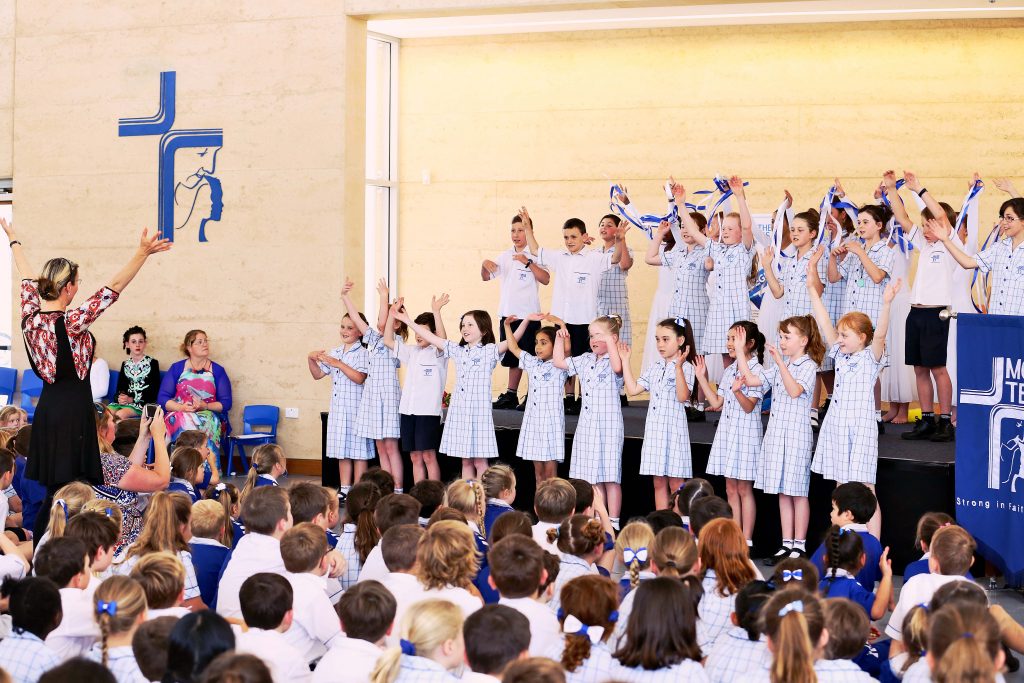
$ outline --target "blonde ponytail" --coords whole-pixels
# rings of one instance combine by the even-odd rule
[[[770,672],[771,683],[816,683],[817,677],[814,668],[817,645],[824,630],[824,612],[821,599],[800,589],[788,589],[773,596],[762,609],[766,635],[770,638],[773,657]]]
[[[655,538],[653,530],[646,522],[636,521],[628,524],[623,528],[615,544],[616,552],[623,558],[623,562],[629,573],[630,584],[631,588],[635,588],[639,582],[639,571],[650,568],[651,546]],[[625,558],[628,553],[629,561]]]
[[[101,583],[94,593],[94,614],[101,633],[102,665],[108,666],[108,640],[110,636],[124,634],[133,631],[138,621],[139,616],[144,614],[148,608],[143,588],[135,579],[121,575],[113,575]]]
[[[404,652],[429,659],[445,641],[457,639],[462,630],[463,618],[461,609],[451,602],[444,600],[426,600],[415,604],[406,611],[402,619],[400,627],[401,647],[387,649],[379,659],[371,675],[371,683],[394,683],[398,676],[401,666],[401,657]]]
[[[477,523],[481,535],[486,536],[485,522],[486,508],[486,496],[485,489],[478,480],[458,479],[449,484],[446,490],[443,505],[459,511]]]
[[[50,516],[47,528],[49,540],[64,536],[67,524],[70,518],[78,514],[86,503],[95,498],[94,490],[89,486],[81,482],[73,482],[58,489],[54,495],[50,511]]]
[[[935,683],[959,683],[963,681],[986,682],[995,680],[997,662],[1001,653],[1000,628],[985,605],[970,604],[960,601],[951,603],[935,612],[931,619],[928,639],[929,655],[933,662],[932,676]]]

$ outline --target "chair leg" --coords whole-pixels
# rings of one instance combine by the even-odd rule
[[[226,441],[226,448],[222,447],[219,459],[218,460],[221,472],[222,475],[227,476],[230,474],[231,464],[232,459],[231,455],[231,451],[233,447],[233,440],[229,437]],[[227,465],[226,468],[224,460],[226,455],[227,461]]]
[[[238,451],[239,449],[241,463],[244,469],[243,473],[247,476],[250,468],[249,462],[247,458],[243,444],[240,441],[238,444]]]

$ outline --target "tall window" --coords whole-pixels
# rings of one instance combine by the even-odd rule
[[[365,309],[368,319],[374,320],[377,308],[376,281],[380,278],[387,279],[393,292],[398,288],[396,264],[398,188],[397,177],[397,82],[398,40],[372,34],[367,41],[365,230]]]

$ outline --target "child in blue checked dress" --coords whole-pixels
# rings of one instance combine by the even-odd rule
[[[481,310],[470,310],[460,318],[461,341],[457,344],[437,336],[414,322],[403,309],[397,319],[406,323],[413,332],[443,352],[444,356],[455,361],[457,377],[446,419],[439,450],[447,455],[463,459],[462,474],[464,479],[480,478],[488,466],[488,459],[498,457],[491,402],[491,374],[508,347],[508,340],[496,343],[489,314]],[[538,312],[521,321],[514,333],[517,340],[522,337],[530,320],[540,320],[543,316]]]
[[[369,678],[370,683],[457,683],[461,679],[453,674],[465,664],[465,644],[463,636],[463,614],[461,608],[446,600],[430,599],[416,603],[407,609],[399,626],[400,646],[387,649],[382,653]]]
[[[864,566],[866,557],[861,537],[856,531],[833,525],[829,530],[824,540],[826,573],[820,580],[819,591],[824,598],[847,598],[862,607],[870,620],[879,620],[887,613],[889,603],[893,596],[892,573],[891,562],[888,558],[888,547],[882,552],[879,564],[882,578],[875,593],[862,586],[855,578]]]
[[[342,319],[340,327],[341,345],[329,351],[319,350],[311,352],[308,356],[309,370],[315,381],[330,376],[332,381],[332,397],[327,429],[327,457],[338,461],[339,477],[339,493],[346,495],[353,482],[358,480],[366,469],[368,460],[373,458],[372,441],[356,434],[356,416],[368,370],[368,358],[366,350],[361,343],[358,329],[350,316],[346,314]]]
[[[878,456],[878,436],[874,401],[877,378],[885,363],[886,334],[888,329],[890,305],[902,282],[898,279],[886,286],[876,329],[872,327],[871,320],[862,312],[847,313],[833,326],[821,298],[814,289],[810,289],[812,308],[824,341],[829,347],[828,356],[834,360],[836,376],[832,407],[826,415],[816,447],[811,469],[836,483],[859,482],[874,490]],[[879,505],[868,524],[868,529],[876,538],[880,535],[881,515]],[[820,248],[807,266],[814,269],[821,254]]]
[[[589,325],[590,352],[577,356],[565,358],[565,343],[570,337],[564,328],[557,333],[562,342],[554,345],[554,367],[567,371],[569,377],[579,377],[582,396],[581,412],[573,439],[570,477],[586,480],[597,487],[606,501],[612,524],[617,529],[621,504],[621,463],[624,429],[619,394],[623,386],[621,360],[618,353],[617,342],[620,320],[616,317],[600,317]]]
[[[385,325],[393,325],[396,333],[404,340],[408,333],[405,324],[389,318],[389,294],[386,282],[382,278],[377,285],[380,302],[376,328],[371,327],[363,321],[349,295],[354,283],[346,277],[342,298],[348,312],[349,318],[353,320],[366,345],[368,360],[368,371],[356,418],[356,435],[374,441],[381,468],[394,476],[396,492],[401,493],[403,489],[403,466],[398,441],[400,434],[399,410],[400,390],[397,370],[400,363],[384,343],[382,335]]]
[[[638,380],[634,380],[629,362],[631,349],[625,344],[619,344],[619,354],[622,359],[623,378],[628,396],[636,395],[644,391],[651,392],[641,456],[640,474],[653,476],[655,509],[661,510],[669,507],[671,493],[679,488],[686,479],[692,477],[692,459],[685,406],[690,401],[695,378],[692,362],[695,356],[693,335],[688,321],[684,319],[666,319],[658,323],[655,332],[656,345],[660,358],[646,369]]]
[[[711,390],[703,357],[696,357],[697,380],[703,388],[712,408],[722,410],[708,462],[707,473],[725,476],[728,501],[741,525],[749,545],[752,538],[756,511],[753,492],[753,483],[757,476],[762,436],[761,403],[767,384],[762,367],[765,339],[754,323],[745,320],[734,323],[728,331],[727,345],[728,355],[737,361],[727,367],[716,393]],[[762,381],[757,384],[748,384],[744,379],[745,375],[759,376]]]
[[[782,532],[782,546],[768,561],[770,566],[785,557],[801,557],[806,555],[806,535],[810,512],[808,498],[813,440],[811,424],[807,418],[817,376],[818,365],[824,356],[825,349],[815,323],[810,316],[802,315],[785,319],[779,325],[779,347],[767,347],[777,363],[764,371],[763,377],[772,392],[771,415],[762,445],[760,462],[755,487],[769,494],[778,494]],[[760,383],[761,377],[749,373],[744,380],[750,384]]]
[[[527,373],[529,380],[529,392],[516,453],[517,457],[534,463],[536,484],[556,476],[558,463],[564,461],[565,423],[564,404],[562,398],[563,388],[568,377],[567,370],[556,368],[553,361],[554,345],[566,343],[557,337],[557,329],[564,329],[564,322],[549,315],[547,319],[557,323],[559,327],[543,327],[535,333],[535,356],[520,349],[511,330],[511,321],[505,320],[506,339],[508,339],[508,351],[517,357],[521,368]]]

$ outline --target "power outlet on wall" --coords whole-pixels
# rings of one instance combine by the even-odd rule
[[[285,409],[285,417],[291,419],[297,419],[299,416],[299,409],[295,407],[289,407]]]

